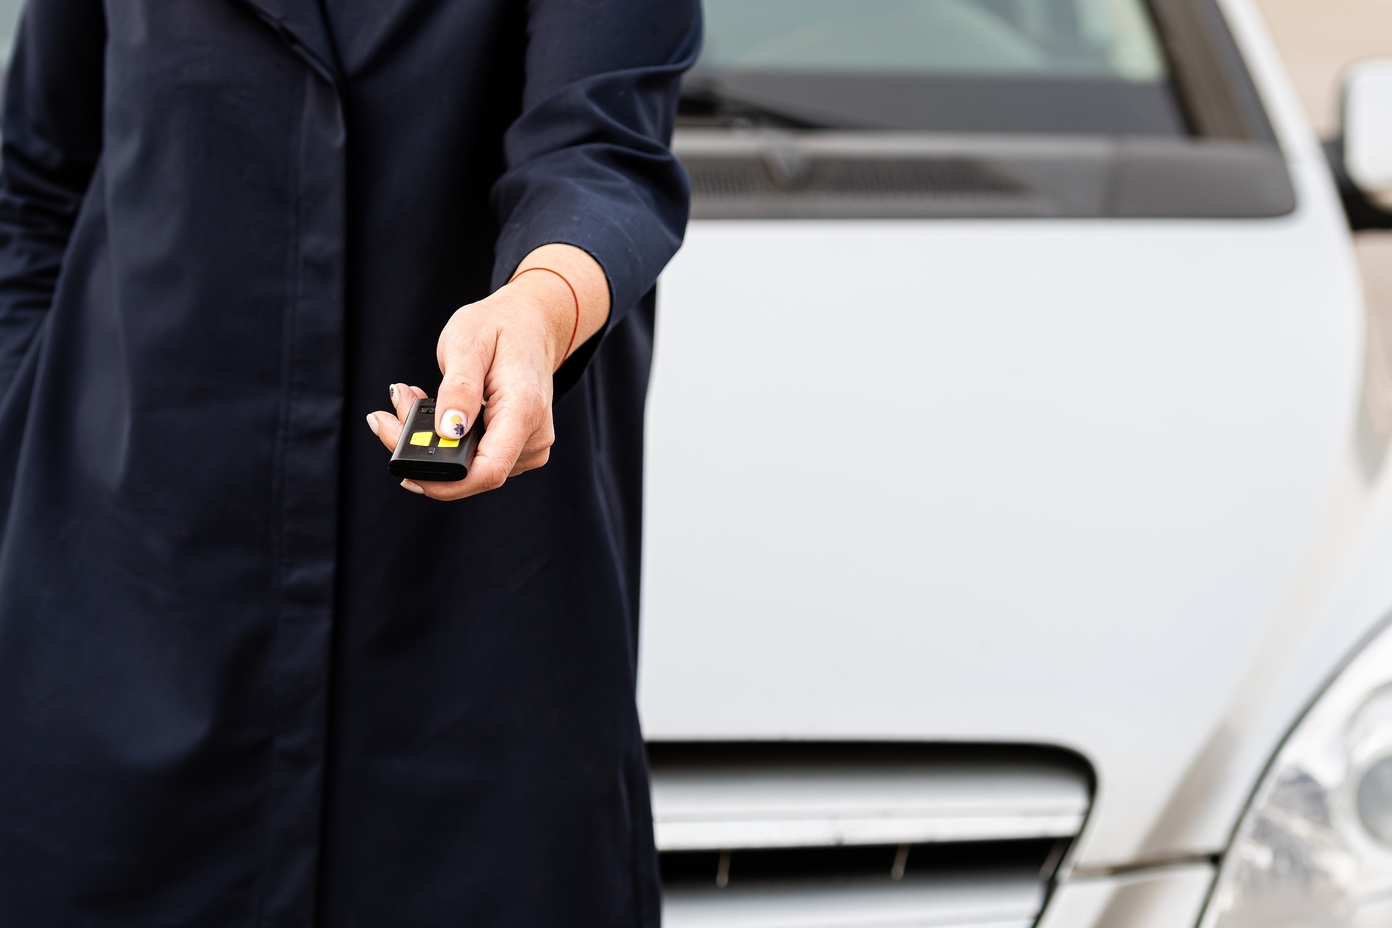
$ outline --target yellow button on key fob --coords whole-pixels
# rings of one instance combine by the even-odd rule
[[[478,416],[471,429],[461,438],[438,439],[434,430],[436,407],[435,399],[423,399],[413,403],[389,465],[390,472],[397,477],[426,481],[455,481],[463,479],[467,474],[483,432],[482,415]]]

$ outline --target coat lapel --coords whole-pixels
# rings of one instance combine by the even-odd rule
[[[238,0],[282,34],[295,50],[330,82],[337,83],[338,73],[335,50],[320,0]]]

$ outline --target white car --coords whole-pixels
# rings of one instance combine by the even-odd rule
[[[648,419],[640,705],[650,750],[667,928],[835,928],[1044,925],[1048,928],[1313,928],[1392,925],[1392,526],[1392,337],[1370,326],[1337,186],[1249,0],[707,0],[707,50],[689,79],[675,147],[693,175],[694,212],[685,247],[662,279]],[[1347,116],[1350,173],[1370,196],[1392,184],[1392,82],[1376,64],[1354,76]]]

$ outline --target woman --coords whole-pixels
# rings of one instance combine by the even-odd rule
[[[686,179],[667,148],[680,77],[699,45],[695,0],[29,0],[7,82],[0,198],[0,603],[0,925],[356,926],[655,925],[659,910],[643,750],[633,702],[641,423],[656,276],[678,246],[686,215]],[[459,484],[398,484],[386,471],[401,412],[438,382],[442,435],[484,412],[487,430],[471,476]]]

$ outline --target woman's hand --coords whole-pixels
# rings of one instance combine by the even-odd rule
[[[402,480],[404,489],[440,500],[458,499],[500,487],[508,477],[545,465],[555,438],[552,417],[552,375],[567,355],[601,328],[609,315],[609,287],[602,268],[589,254],[574,246],[555,244],[536,249],[520,264],[512,282],[486,298],[458,309],[440,334],[436,352],[443,378],[436,400],[436,431],[442,438],[461,438],[481,412],[485,417],[486,430],[465,480],[454,482]],[[412,402],[428,395],[418,387],[393,383],[391,390],[395,413],[375,412],[367,417],[369,428],[393,451]]]

